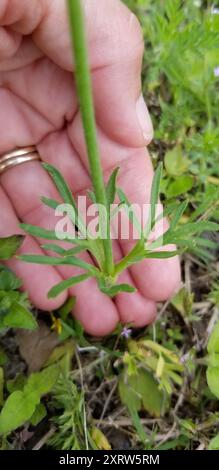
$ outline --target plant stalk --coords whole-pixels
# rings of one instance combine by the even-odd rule
[[[112,275],[114,271],[114,267],[112,245],[110,234],[110,220],[105,187],[101,165],[101,160],[99,150],[96,128],[96,124],[93,99],[91,77],[88,57],[86,36],[85,31],[83,9],[82,11],[81,0],[67,0],[69,13],[70,26],[72,42],[74,52],[75,74],[78,95],[86,143],[92,181],[97,203],[106,209],[107,217],[106,221],[99,217],[100,231],[103,244],[105,259],[105,270],[108,275]],[[105,223],[107,224],[106,231],[107,238],[105,236]]]

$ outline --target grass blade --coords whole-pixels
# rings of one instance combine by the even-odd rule
[[[150,202],[151,212],[151,228],[153,228],[155,222],[156,214],[156,207],[158,203],[159,199],[160,190],[161,178],[162,180],[163,166],[161,162],[158,166],[154,175],[151,192]]]
[[[56,285],[50,290],[48,294],[48,298],[54,298],[56,297],[64,291],[70,288],[75,285],[80,283],[86,280],[90,277],[90,274],[81,274],[83,275],[75,276],[63,281]]]
[[[60,202],[56,201],[53,199],[48,198],[43,196],[42,198],[41,196],[41,201],[48,207],[54,209],[55,211],[60,204]]]
[[[79,267],[87,271],[92,275],[96,277],[97,277],[101,276],[99,270],[90,264],[76,257],[62,258],[48,256],[27,254],[27,255],[18,256],[17,259],[19,259],[28,263],[57,266],[60,265],[70,265],[74,266]]]
[[[20,227],[27,233],[35,237],[44,239],[49,240],[59,241],[63,241],[63,233],[61,232],[57,232],[38,227],[28,224],[19,224]],[[65,233],[64,235],[65,235],[64,241],[73,244],[81,246],[84,246],[85,243],[89,243],[84,240],[76,238],[74,238],[70,233],[68,237],[67,235],[69,234]]]
[[[41,247],[45,250],[51,251],[61,256],[65,256],[64,255],[66,251],[65,249],[57,245],[48,243],[48,244],[41,245]]]
[[[121,188],[117,188],[117,193],[120,200],[121,206],[125,208],[130,221],[136,229],[141,239],[143,233],[141,225],[138,220],[134,212],[134,211],[129,212],[131,211],[127,210],[131,208],[131,204],[127,197]]]
[[[87,247],[81,247],[79,246],[75,248],[68,250],[65,249],[57,245],[53,244],[46,244],[41,247],[45,250],[51,251],[60,255],[64,257],[73,256],[82,252],[83,251],[87,250]]]
[[[55,185],[58,190],[60,195],[65,203],[70,205],[74,208],[76,215],[77,213],[77,209],[75,201],[71,191],[63,177],[59,171],[53,166],[47,163],[44,163],[43,166],[47,172],[48,172],[52,179]]]
[[[152,184],[150,202],[150,216],[148,221],[145,226],[144,231],[144,237],[146,240],[154,227],[156,222],[156,213],[157,205],[159,201],[160,187],[162,176],[163,171],[163,167],[162,163],[160,163],[157,168],[155,172]]]
[[[90,190],[88,190],[87,193],[89,198],[93,204],[96,204],[96,198],[94,192]]]
[[[59,171],[53,166],[49,164],[45,163],[44,162],[43,166],[49,174],[50,175],[64,202],[64,203],[69,205],[73,208],[74,212],[73,222],[76,227],[78,227],[79,231],[86,237],[86,228],[83,221],[80,216],[79,216],[77,207],[72,193],[70,189],[65,180]],[[47,202],[49,202],[48,199]]]
[[[176,210],[176,211],[170,225],[170,230],[174,230],[177,226],[188,205],[188,201],[183,201],[185,202],[182,202]]]
[[[108,183],[106,187],[106,194],[109,210],[112,203],[113,204],[115,200],[116,192],[116,182],[119,170],[119,167],[117,167],[113,172],[110,177]]]
[[[173,257],[178,256],[181,252],[178,250],[174,250],[176,251],[160,251],[158,252],[154,251],[145,253],[144,257],[145,259],[149,258],[160,259],[164,259]]]

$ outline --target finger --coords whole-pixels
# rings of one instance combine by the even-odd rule
[[[0,72],[9,71],[14,71],[21,68],[26,67],[31,64],[35,61],[39,60],[43,55],[42,51],[40,51],[38,47],[33,43],[32,39],[28,36],[29,37],[23,37],[20,46],[14,54],[7,56],[4,60],[1,52],[0,55],[1,59],[0,64]]]
[[[0,88],[0,100],[1,104],[0,111],[0,127],[2,131],[1,133],[0,148],[0,153],[3,153],[14,148],[31,145],[42,139],[45,135],[53,130],[53,127],[50,122],[38,113],[30,106],[10,91],[8,89]]]
[[[125,293],[121,293],[116,296],[116,304],[120,314],[120,318],[122,323],[127,324],[132,324],[132,326],[137,328],[144,327],[151,323],[155,320],[157,311],[155,302],[143,296],[137,289],[136,291],[130,294]],[[136,287],[132,277],[130,275],[129,271],[125,271],[119,276],[118,282],[122,284],[128,284]]]
[[[22,47],[11,62],[13,67],[7,61],[9,69],[3,70],[6,66],[6,61],[0,61],[0,79],[1,87],[11,91],[15,96],[22,100],[24,108],[29,104],[33,112],[45,120],[46,120],[52,129],[62,129],[65,123],[72,120],[78,108],[78,102],[73,81],[72,74],[62,69],[46,57],[36,60],[36,52],[29,42],[29,51],[24,41]],[[30,60],[30,54],[32,54],[32,62],[28,65],[24,66],[24,61]],[[44,135],[49,134],[46,126]],[[18,66],[20,59],[20,68]]]
[[[71,295],[75,295],[77,300],[74,311],[74,315],[81,323],[87,333],[94,336],[101,337],[110,334],[116,327],[119,320],[119,314],[113,301],[99,290],[96,279],[91,278],[74,288],[70,289]],[[88,262],[92,261],[88,255],[84,259]],[[72,269],[71,277],[74,271]],[[63,275],[66,275],[63,270]]]
[[[125,293],[121,293],[116,296],[115,302],[119,311],[120,319],[123,324],[130,324],[134,327],[140,328],[145,326],[153,322],[156,316],[156,303],[146,298],[137,290],[130,294]],[[120,275],[118,280],[118,284],[128,284],[134,287],[136,287],[130,271],[126,270]],[[113,247],[114,258],[116,262],[120,261],[122,257],[122,252],[117,241],[114,240]]]
[[[122,188],[131,203],[139,206],[141,212],[144,204],[149,204],[153,175],[153,168],[150,158],[145,148],[137,149],[127,148],[114,142],[105,135],[102,130],[98,129],[98,137],[103,167],[107,180],[114,167],[119,166],[120,170],[118,180],[118,186]],[[131,270],[133,278],[141,292],[146,298],[156,301],[164,300],[170,297],[179,287],[181,277],[179,259],[176,257],[162,260],[149,259],[132,267]],[[84,165],[88,168],[88,161],[81,120],[78,114],[73,123],[68,129],[69,136]],[[120,243],[123,253],[126,254],[132,249],[134,241],[120,238]],[[173,249],[173,247],[168,247],[168,249]]]
[[[56,309],[62,305],[67,298],[67,292],[60,295],[55,299],[48,300],[47,295],[48,291],[52,288],[54,284],[61,282],[61,277],[56,270],[52,267],[34,265],[28,265],[24,266],[22,262],[14,258],[6,263],[16,274],[17,276],[22,278],[23,282],[23,289],[28,291],[30,299],[35,306],[42,310],[51,310]],[[9,200],[2,188],[0,186],[1,214],[0,236],[4,237],[19,233],[21,233],[19,226],[19,221]],[[30,237],[27,236],[20,250],[20,254],[27,252],[27,251],[41,256],[43,253],[36,241]]]
[[[106,133],[121,143],[131,146],[141,146],[151,141],[153,131],[149,115],[141,93],[141,67],[143,52],[143,40],[140,26],[135,16],[118,0],[106,0],[102,3],[97,0],[93,0],[89,2],[84,1],[91,68],[93,72],[93,83],[97,118]],[[66,70],[71,71],[73,67],[67,16],[65,0],[53,0],[53,2],[46,0],[29,2],[29,0],[4,0],[0,13],[0,23],[4,26],[9,25],[14,31],[24,34],[31,34],[37,46],[57,64]],[[94,15],[97,10],[99,15]]]
[[[22,36],[19,34],[13,31],[9,31],[5,28],[4,27],[0,27],[0,54],[1,60],[7,59],[9,55],[10,56],[11,56],[15,54],[19,48],[22,40]]]
[[[12,27],[18,32],[22,34],[30,34],[40,23],[42,19],[43,15],[45,15],[46,1],[40,2],[37,0],[33,0],[30,2],[27,0],[1,0],[0,9],[0,25],[3,26]]]
[[[53,211],[42,205],[39,200],[39,187],[41,194],[51,198],[58,199],[58,194],[50,178],[38,162],[32,162],[27,164],[11,169],[3,174],[1,180],[3,186],[13,204],[20,219],[28,223],[54,230],[57,220],[54,215]],[[75,310],[76,315],[83,325],[87,332],[97,336],[101,336],[111,332],[115,327],[118,321],[118,316],[116,308],[113,302],[106,296],[100,292],[95,281],[89,279],[83,284],[78,285],[71,289],[71,293],[77,296],[77,300]],[[80,269],[61,266],[57,269],[64,279],[80,274]],[[84,259],[88,262],[92,262],[88,254],[86,254]],[[23,264],[23,269],[26,269],[26,264]]]

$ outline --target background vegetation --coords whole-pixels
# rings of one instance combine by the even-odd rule
[[[119,327],[114,334],[100,342],[86,337],[80,325],[69,315],[74,303],[73,298],[59,311],[46,318],[37,311],[38,328],[26,297],[18,293],[19,281],[5,269],[0,270],[0,408],[1,449],[38,449],[47,448],[60,449],[111,448],[130,449],[219,449],[219,328],[218,235],[203,234],[199,249],[191,244],[191,249],[182,259],[184,286],[178,295],[160,307],[156,325],[140,331]],[[190,201],[180,223],[210,218],[218,223],[219,212],[219,4],[197,0],[126,0],[127,5],[138,15],[142,25],[145,42],[145,53],[143,71],[143,90],[154,122],[155,138],[150,150],[156,167],[158,161],[163,161],[165,170],[162,185],[162,197],[169,208],[177,201]],[[0,248],[0,259],[5,259],[6,248],[8,258],[15,250],[20,242],[13,239]],[[15,310],[19,323],[15,324]]]

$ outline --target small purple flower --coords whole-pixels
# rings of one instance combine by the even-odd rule
[[[127,339],[129,339],[132,333],[132,329],[130,328],[124,327],[122,331],[121,336]]]
[[[215,77],[219,77],[219,66],[218,66],[214,68],[214,75]]]
[[[219,14],[219,8],[212,6],[211,11],[212,14]]]

